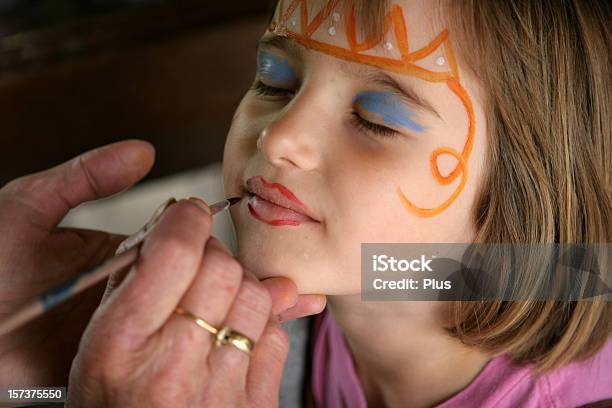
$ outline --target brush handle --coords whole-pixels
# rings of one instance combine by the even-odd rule
[[[127,238],[121,243],[116,251],[115,255],[118,255],[143,242],[155,225],[158,223],[167,207],[177,201],[173,197],[161,205],[154,213],[149,222],[148,222],[138,231]],[[213,216],[217,213],[226,209],[231,205],[237,201],[233,198],[220,201],[210,206],[211,212],[211,216]]]
[[[61,285],[47,292],[35,299],[29,302],[16,312],[0,323],[0,337],[10,332],[51,309],[55,306],[101,281],[115,271],[122,269],[134,263],[138,256],[139,249],[134,247],[119,255],[105,261],[100,265],[79,274],[75,276]]]
[[[133,264],[139,256],[139,246],[150,233],[160,220],[166,208],[176,201],[173,197],[157,208],[150,220],[141,229],[124,240],[117,249],[115,256],[92,268],[78,274],[49,291],[28,302],[7,318],[0,322],[0,337],[12,331],[33,319],[45,313],[60,303],[87,289],[115,272]],[[236,198],[222,200],[210,206],[212,216],[241,200]]]

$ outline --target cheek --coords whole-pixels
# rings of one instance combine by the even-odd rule
[[[337,151],[334,156],[334,166],[328,173],[327,182],[334,201],[331,205],[329,217],[332,223],[341,222],[337,229],[330,229],[337,235],[336,242],[348,241],[361,242],[385,241],[401,237],[396,233],[409,227],[411,217],[407,216],[395,192],[398,182],[410,174],[400,166],[403,161],[393,153],[395,149],[370,137],[369,141],[362,135],[353,135],[357,139],[362,139],[346,145],[344,149]],[[409,157],[403,157],[409,162]]]
[[[257,123],[249,107],[250,103],[248,94],[243,98],[234,115],[226,138],[223,156],[223,163],[224,185],[227,192],[231,192],[230,186],[234,184],[239,177],[243,167],[248,159],[256,152],[256,141],[258,132]]]
[[[433,145],[440,144],[440,140],[425,143],[415,140],[407,140],[393,145],[389,144],[378,143],[378,149],[358,143],[350,145],[335,155],[335,167],[329,173],[328,183],[335,200],[332,206],[335,212],[329,217],[342,223],[335,229],[331,229],[335,235],[333,241],[342,246],[337,250],[353,259],[359,259],[361,242],[464,242],[471,234],[470,211],[475,193],[475,180],[466,186],[460,198],[443,212],[433,217],[419,217],[409,212],[402,203],[397,192],[398,186],[407,186],[415,191],[416,196],[422,199],[441,200],[445,198],[446,188],[437,185],[431,175],[428,158]]]
[[[224,159],[226,158],[225,154],[234,154],[234,149],[235,147],[245,143],[245,141],[254,138],[257,133],[252,125],[253,123],[253,119],[257,117],[253,113],[251,98],[248,93],[242,100],[235,112],[232,120],[226,141],[226,151],[224,155]]]
[[[241,149],[238,148],[238,143],[236,143],[237,137],[237,133],[233,124],[228,133],[224,149],[222,167],[223,165],[223,183],[226,194],[237,193],[234,186],[236,185],[240,172],[240,163],[242,163],[241,156]]]

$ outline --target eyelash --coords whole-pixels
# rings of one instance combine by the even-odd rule
[[[352,112],[352,121],[355,126],[361,130],[367,132],[371,132],[381,137],[386,138],[393,138],[397,136],[398,132],[390,128],[368,121],[363,118],[356,112]]]
[[[290,90],[281,88],[273,87],[265,84],[258,79],[253,85],[251,89],[255,91],[257,95],[264,96],[291,96],[294,92]]]
[[[352,122],[359,130],[366,132],[370,132],[384,138],[392,138],[397,136],[398,132],[390,128],[368,121],[363,118],[356,112],[352,112]],[[273,87],[265,84],[258,79],[253,85],[251,89],[255,91],[257,95],[264,96],[291,96],[294,92],[290,90],[281,88]]]

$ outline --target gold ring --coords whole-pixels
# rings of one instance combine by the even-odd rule
[[[232,330],[229,326],[225,326],[220,330],[215,327],[201,318],[186,310],[179,306],[175,308],[174,313],[189,319],[205,330],[216,336],[216,341],[215,343],[217,347],[229,344],[250,355],[254,345],[254,341],[240,332]]]
[[[185,310],[181,307],[176,307],[174,312],[179,315],[188,318],[194,322],[200,327],[214,335],[217,335],[220,331],[212,325],[207,322],[203,319]]]
[[[249,338],[243,334],[239,332],[233,330],[227,326],[225,326],[216,334],[216,346],[218,347],[226,344],[230,344],[249,355],[250,355],[254,345],[254,341]]]

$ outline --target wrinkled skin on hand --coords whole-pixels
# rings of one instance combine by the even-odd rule
[[[26,301],[77,273],[96,264],[113,255],[117,246],[125,237],[98,231],[56,227],[69,210],[84,202],[106,197],[130,187],[148,172],[154,162],[154,149],[146,143],[137,141],[125,141],[92,151],[51,169],[14,180],[0,190],[0,318],[10,314]],[[25,386],[66,385],[71,364],[83,332],[104,291],[105,280],[0,340],[0,386]]]

